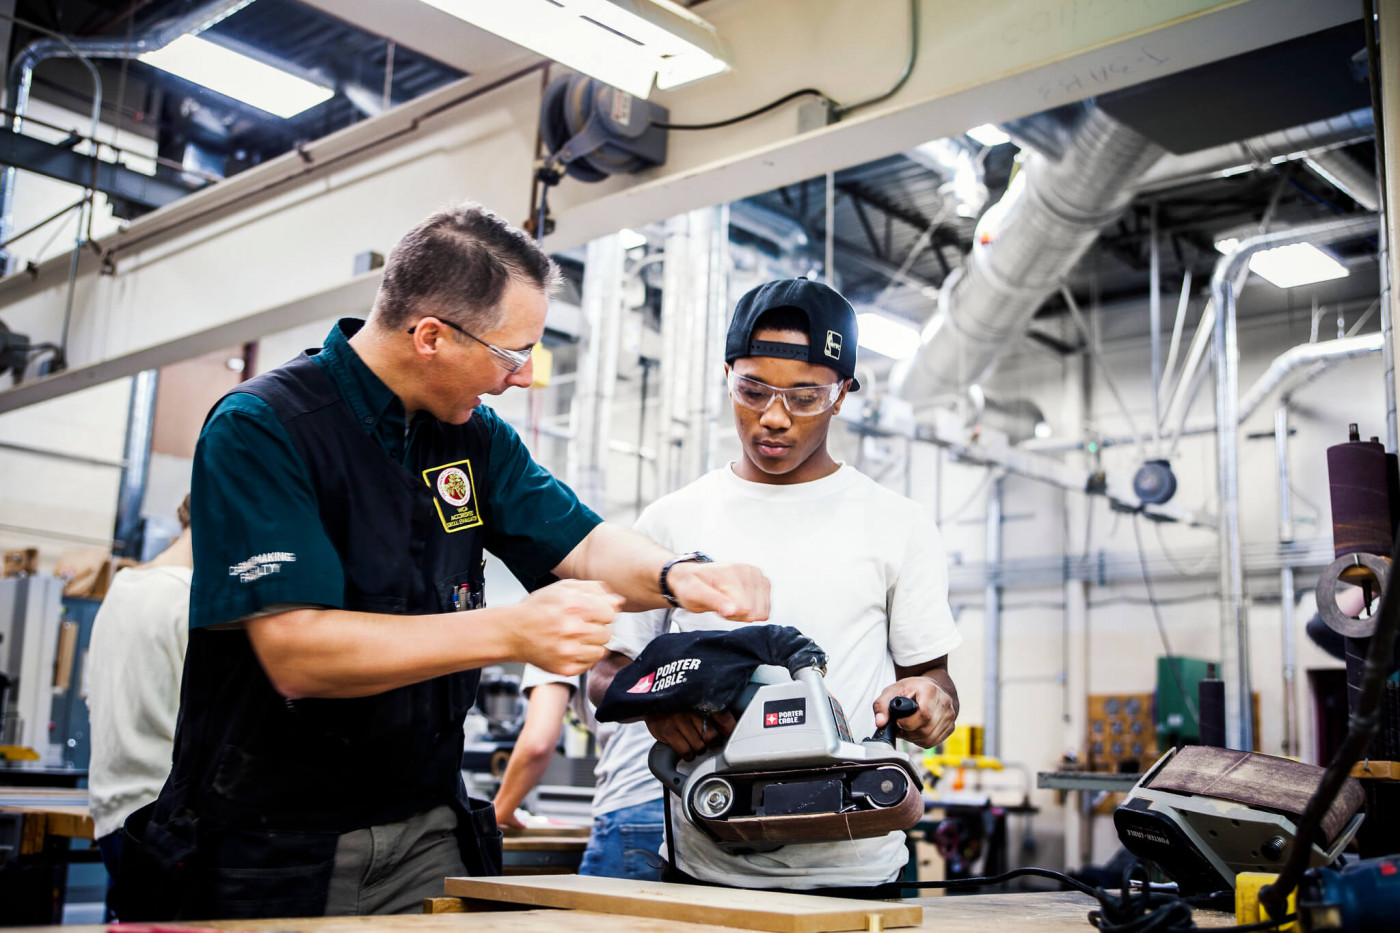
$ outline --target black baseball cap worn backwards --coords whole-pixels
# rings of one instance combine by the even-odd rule
[[[855,311],[847,300],[827,285],[800,277],[765,283],[747,292],[738,302],[727,335],[725,353],[726,364],[743,357],[772,357],[798,360],[829,367],[844,379],[851,379],[850,392],[861,388],[855,374],[858,334]],[[804,312],[808,320],[809,345],[782,342],[753,340],[752,335],[755,325],[762,314],[770,310],[789,307]]]

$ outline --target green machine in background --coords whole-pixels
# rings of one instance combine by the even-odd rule
[[[1197,709],[1200,681],[1215,678],[1216,663],[1202,659],[1174,656],[1157,658],[1155,722],[1159,749],[1163,751],[1181,744],[1199,744],[1201,737],[1199,710]]]

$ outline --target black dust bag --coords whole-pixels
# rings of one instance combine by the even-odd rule
[[[791,626],[746,625],[730,630],[711,630],[664,634],[651,641],[637,659],[617,673],[596,713],[598,721],[626,721],[646,716],[688,711],[711,713],[726,709],[736,700],[755,669],[762,664],[782,666],[794,674],[803,667],[826,667],[826,653],[813,641]]]

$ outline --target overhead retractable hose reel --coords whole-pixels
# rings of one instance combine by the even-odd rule
[[[668,110],[579,73],[556,77],[545,91],[541,108],[541,134],[549,155],[535,176],[541,187],[534,232],[539,239],[544,234],[545,197],[548,187],[558,184],[565,174],[583,182],[597,182],[612,175],[633,173],[666,162],[667,130],[656,125],[669,119]]]

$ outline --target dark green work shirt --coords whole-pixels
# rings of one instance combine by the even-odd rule
[[[339,557],[322,528],[315,489],[305,465],[270,406],[253,395],[235,393],[219,401],[202,430],[195,455],[191,487],[191,525],[195,532],[190,627],[198,628],[239,619],[271,606],[290,603],[343,608],[344,575]],[[491,439],[486,496],[492,518],[487,527],[485,544],[529,590],[548,582],[550,571],[602,520],[574,496],[573,492],[534,462],[516,432],[488,407],[479,406],[471,417],[484,421]],[[334,326],[314,360],[323,368],[365,432],[376,440],[382,452],[415,474],[437,465],[421,462],[414,442],[419,428],[431,415],[420,411],[409,424],[401,401],[360,359],[348,341],[361,322],[346,318]]]

